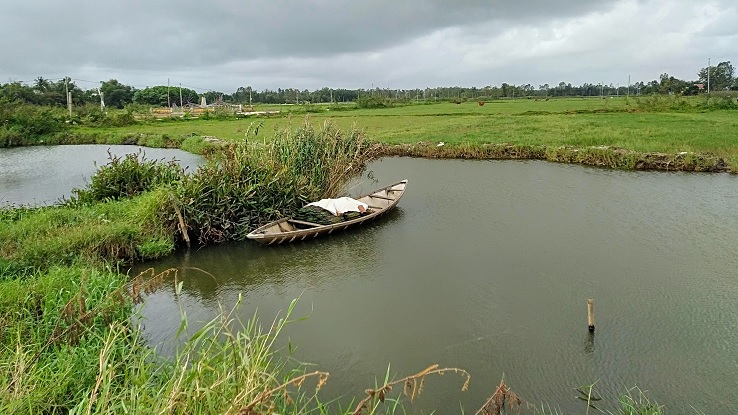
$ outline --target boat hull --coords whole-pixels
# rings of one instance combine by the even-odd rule
[[[274,245],[307,240],[357,227],[380,218],[395,207],[404,193],[408,180],[404,180],[358,197],[356,199],[368,204],[371,212],[353,219],[329,225],[321,225],[288,218],[283,218],[260,227],[249,233],[247,238],[266,245]]]

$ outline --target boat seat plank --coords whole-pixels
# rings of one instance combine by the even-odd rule
[[[289,219],[289,222],[299,224],[314,227],[318,227],[325,226],[327,225],[323,225],[311,222],[294,219]]]
[[[369,195],[369,197],[373,198],[377,198],[382,199],[394,201],[395,199],[396,198],[385,197],[387,196],[373,195]]]

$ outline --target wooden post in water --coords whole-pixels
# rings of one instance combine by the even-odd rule
[[[595,330],[594,315],[594,308],[593,299],[589,299],[587,300],[588,312],[588,328],[589,332],[594,332]]]
[[[190,239],[187,230],[187,228],[180,210],[177,204],[178,203],[173,194],[174,193],[170,193],[169,195],[174,207],[176,215],[177,215],[179,223],[179,227],[188,248],[190,248]]]

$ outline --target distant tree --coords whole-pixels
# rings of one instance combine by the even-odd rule
[[[133,103],[158,106],[168,106],[169,103],[178,105],[199,104],[199,96],[197,92],[189,88],[185,88],[166,86],[155,86],[135,91],[133,98]],[[180,104],[180,92],[181,91],[182,101]]]
[[[691,90],[690,87],[693,83],[679,79],[665,73],[660,76],[659,92],[666,94],[682,94],[687,93]]]
[[[212,104],[220,101],[225,102],[233,102],[233,98],[232,96],[219,91],[207,91],[199,96],[205,96],[207,104]]]
[[[237,103],[249,103],[249,99],[252,89],[250,86],[244,87],[242,86],[237,89],[235,93],[232,93],[233,101]],[[252,95],[251,97],[251,101],[254,102]]]
[[[118,108],[123,108],[124,106],[133,102],[133,97],[135,92],[133,88],[130,86],[119,83],[116,79],[109,79],[111,80],[102,82],[99,90],[103,93],[105,105]]]
[[[54,82],[39,76],[34,82],[33,87],[32,87],[37,96],[37,103],[41,105],[66,105],[66,92],[64,88],[64,83],[62,80],[62,88],[60,92]]]
[[[33,88],[36,92],[40,93],[44,93],[49,91],[51,88],[51,82],[48,80],[42,77],[38,77],[34,82]]]
[[[652,80],[644,85],[640,92],[643,94],[654,94],[659,92],[660,90],[660,82],[657,80]]]
[[[38,97],[30,86],[19,82],[13,82],[0,86],[0,98],[1,98],[8,102],[12,102],[34,104],[38,104]]]
[[[82,105],[86,103],[84,91],[79,88],[75,84],[70,78],[66,77],[55,82],[39,76],[34,82],[31,88],[34,94],[34,98],[26,97],[25,102],[38,105],[57,106],[66,106],[66,95],[67,91],[72,93],[73,105]]]
[[[735,83],[735,68],[729,61],[719,63],[717,66],[712,66],[701,69],[698,73],[699,81],[707,87],[708,81],[708,69],[709,71],[709,78],[710,90],[723,90],[732,88]]]

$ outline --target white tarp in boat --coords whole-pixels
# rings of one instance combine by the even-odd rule
[[[356,212],[360,212],[359,206],[361,206],[365,209],[367,209],[368,205],[355,199],[348,197],[340,197],[342,198],[328,199],[323,199],[319,201],[310,203],[306,206],[317,206],[327,210],[336,215],[340,215],[344,213],[352,211]]]

